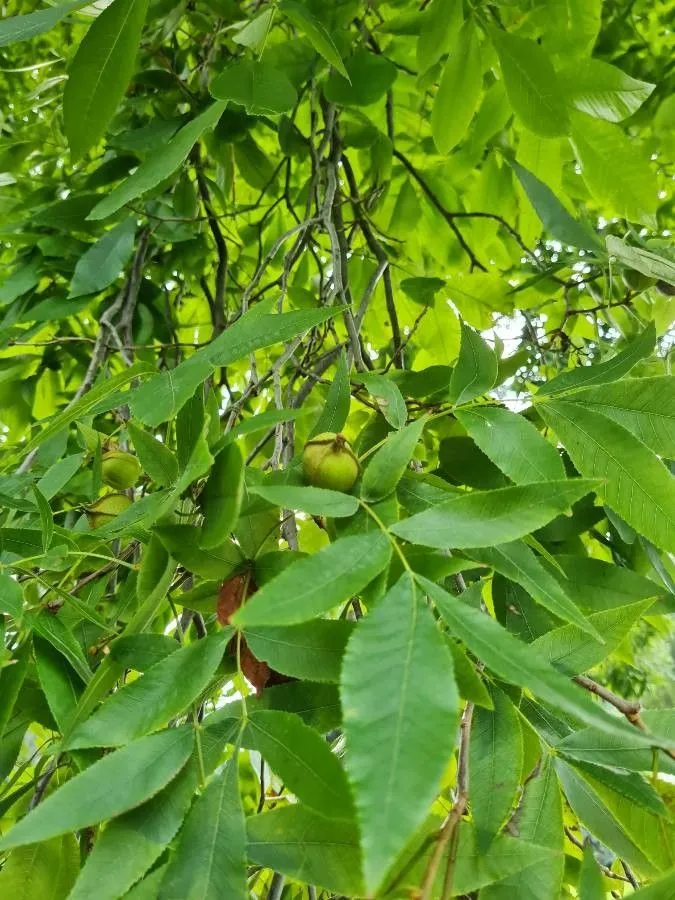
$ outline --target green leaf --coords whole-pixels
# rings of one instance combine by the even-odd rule
[[[34,654],[39,682],[55,721],[62,732],[66,729],[72,714],[79,701],[84,685],[73,669],[66,661],[63,656],[46,641],[36,638],[34,642]]]
[[[481,900],[511,900],[515,895],[522,900],[547,900],[560,894],[564,864],[563,849],[564,841],[562,801],[552,758],[549,754],[541,760],[538,772],[526,782],[517,822],[519,839],[523,841],[534,841],[557,853],[522,869],[515,875],[484,888],[481,892]]]
[[[596,728],[588,727],[571,733],[555,743],[557,752],[568,758],[591,763],[597,766],[615,767],[636,772],[651,772],[655,764],[654,753],[651,749],[645,748],[633,732],[628,732],[623,736],[609,735]],[[675,762],[663,753],[659,753],[656,764],[659,771],[675,775]],[[672,710],[653,710],[646,713],[655,712],[659,717],[672,718]],[[646,722],[649,728],[653,730],[654,722]]]
[[[0,307],[7,306],[36,287],[40,280],[40,274],[42,266],[40,262],[31,260],[24,265],[21,265],[14,270],[9,277],[5,279],[0,287]]]
[[[556,760],[556,767],[563,790],[574,812],[588,829],[604,844],[641,872],[652,876],[668,867],[660,868],[660,856],[662,852],[662,831],[659,818],[638,807],[633,799],[629,800],[609,790],[589,774],[579,772],[560,758]]]
[[[232,101],[244,107],[250,115],[275,115],[290,111],[296,103],[297,95],[294,87],[285,74],[264,61],[241,60],[230,65],[211,82],[209,89],[212,96],[221,101]]]
[[[385,536],[378,532],[340,538],[315,554],[296,561],[258,591],[233,617],[233,625],[243,628],[260,625],[290,625],[302,622],[328,611],[358,593],[387,565],[390,554],[390,546]]]
[[[314,516],[341,517],[348,517],[354,515],[360,506],[357,498],[343,492],[320,488],[289,485],[262,485],[252,485],[249,489],[251,493],[259,496],[277,506],[289,509],[297,509]]]
[[[361,494],[369,502],[380,500],[393,492],[404,474],[418,444],[427,421],[424,416],[403,428],[388,435],[382,447],[375,452],[364,473],[361,486]]]
[[[351,390],[345,354],[341,352],[337,359],[336,370],[327,394],[323,409],[316,422],[309,432],[309,439],[323,432],[340,432],[346,423],[349,412],[351,400]]]
[[[491,692],[494,709],[476,708],[473,713],[470,736],[469,768],[470,774],[470,800],[478,850],[481,854],[486,852],[508,819],[517,798],[523,762],[523,743],[519,718],[510,700],[495,687]]]
[[[31,655],[31,643],[30,639],[23,642],[14,652],[10,658],[9,664],[4,665],[0,670],[0,739],[3,737],[24,683]]]
[[[48,841],[17,848],[10,855],[0,874],[0,894],[12,900],[65,900],[69,895],[79,869],[79,846],[74,835],[68,834]]]
[[[514,160],[507,160],[513,169],[544,228],[552,238],[581,249],[596,251],[602,246],[599,238],[587,227],[572,216],[548,186],[531,172]]]
[[[557,71],[558,82],[568,104],[580,111],[594,117],[612,122],[618,122],[631,116],[637,111],[653,92],[655,85],[632,77],[618,68],[604,61],[589,58],[564,67]]]
[[[132,175],[99,202],[88,215],[88,219],[99,220],[111,216],[125,205],[153,188],[179,168],[186,159],[192,148],[206,130],[213,128],[226,108],[226,102],[215,102],[184,126],[163,146],[145,160]]]
[[[585,476],[605,479],[605,483],[599,490],[610,507],[639,532],[663,549],[675,552],[675,481],[665,465],[637,438],[616,422],[577,403],[560,401],[543,404],[540,408],[543,416],[564,445],[578,470]]]
[[[316,682],[339,682],[342,658],[348,639],[353,629],[353,624],[343,620],[330,620],[318,619],[296,625],[283,627],[267,627],[247,628],[244,633],[248,646],[257,658],[267,662],[272,669],[288,676]]]
[[[566,391],[592,387],[611,383],[617,381],[627,375],[636,364],[651,355],[654,349],[656,338],[654,323],[650,322],[643,332],[621,351],[611,358],[590,366],[579,366],[562,373],[549,381],[539,389],[538,395],[549,395]]]
[[[588,633],[598,636],[589,620],[585,618],[566,592],[566,584],[564,579],[558,580],[547,570],[529,547],[524,542],[514,542],[507,544],[470,550],[470,555],[524,588],[535,601],[559,618],[575,624]]]
[[[652,606],[652,601],[647,600],[639,603],[591,614],[587,619],[602,637],[601,642],[572,624],[551,630],[533,641],[532,645],[543,657],[562,671],[574,675],[588,670],[603,660],[621,643],[635,623]]]
[[[362,894],[361,864],[357,829],[353,824],[344,820],[327,818],[300,804],[277,809],[247,818],[248,856],[252,862],[281,873],[297,881],[315,885],[331,892],[350,896]]]
[[[74,11],[88,5],[88,0],[76,0],[72,2],[63,4],[24,15],[13,16],[4,18],[0,21],[0,47],[26,40],[49,31],[60,21]]]
[[[479,544],[489,546],[506,543],[517,539],[541,527],[566,510],[577,500],[596,487],[594,482],[578,478],[551,482],[541,482],[504,488],[491,491],[473,491],[454,496],[440,504],[391,526],[390,531],[411,542],[441,549],[466,548]]]
[[[255,415],[241,421],[231,430],[225,433],[212,447],[212,452],[216,455],[224,446],[245,435],[254,434],[262,431],[266,431],[280,423],[299,420],[308,415],[308,411],[304,409],[281,409],[277,410],[269,410]]]
[[[143,550],[136,586],[136,595],[141,604],[151,604],[162,599],[168,590],[177,566],[157,536],[153,535]]]
[[[505,836],[498,837],[486,853],[477,853],[475,835],[470,823],[462,820],[459,829],[459,839],[456,851],[456,861],[453,872],[452,889],[455,896],[464,896],[480,889],[482,894],[485,888],[497,881],[520,872],[539,863],[549,863],[560,859],[562,855],[546,847]]]
[[[274,19],[275,11],[274,7],[270,7],[248,22],[239,30],[233,35],[232,39],[235,43],[251,48],[255,54],[260,54],[264,48],[270,29]]]
[[[564,554],[555,557],[556,564],[562,572],[566,592],[581,609],[593,612],[603,609],[613,609],[618,606],[626,606],[639,600],[653,599],[662,596],[665,592],[658,584],[633,571],[599,559],[586,558],[572,554]],[[560,578],[553,567],[550,571]]]
[[[547,32],[545,42],[547,48],[560,55],[569,55],[578,57],[590,55],[600,30],[603,4],[601,0],[549,0],[540,6],[541,18]]]
[[[283,712],[271,710],[252,711],[247,720],[242,740],[245,746],[260,753],[288,790],[296,796],[299,801],[319,812],[330,812],[331,817],[349,819],[353,817],[353,804],[346,776],[337,757],[331,751],[325,740],[296,716]]]
[[[128,743],[165,725],[184,710],[206,687],[215,673],[222,659],[225,646],[232,633],[226,629],[178,650],[153,666],[146,674],[127,684],[110,696],[88,720],[77,727],[67,743],[69,748],[98,747],[112,747]]]
[[[58,615],[55,615],[44,609],[37,612],[32,612],[26,615],[26,621],[35,632],[51,644],[69,662],[80,677],[86,682],[91,678],[91,670],[81,646],[71,631]]]
[[[139,672],[145,672],[151,667],[179,649],[180,645],[175,639],[161,634],[149,633],[123,636],[115,640],[110,646],[110,658],[121,665],[125,669],[133,669]]]
[[[583,858],[579,876],[578,888],[579,900],[605,900],[606,895],[603,876],[600,869],[595,860],[591,843],[585,845]]]
[[[407,410],[405,401],[398,386],[390,379],[383,375],[366,373],[360,373],[358,378],[364,385],[370,394],[376,398],[379,408],[387,422],[395,429],[400,429],[405,426],[407,418]]]
[[[339,52],[329,33],[322,23],[312,15],[306,7],[291,0],[282,0],[278,7],[281,13],[287,17],[308,39],[316,51],[338,71],[344,77],[349,81],[349,76]]]
[[[543,137],[554,137],[565,134],[570,126],[563,95],[557,80],[555,71],[548,55],[535,41],[490,27],[489,34],[498,56],[509,101],[514,111],[528,129]]]
[[[23,611],[23,591],[21,585],[9,575],[0,571],[0,612],[8,614],[16,621],[21,619]]]
[[[477,31],[469,17],[462,27],[450,52],[442,72],[434,103],[431,119],[432,134],[436,148],[442,154],[448,154],[464,137],[478,105],[482,90],[483,68]]]
[[[191,900],[219,900],[225,898],[236,900],[247,900],[249,893],[247,886],[246,853],[246,828],[238,781],[238,770],[235,756],[227,765],[222,773],[214,777],[192,807],[181,831],[177,847],[163,878],[159,892],[159,900],[171,900],[178,897]]]
[[[158,900],[160,886],[165,873],[168,867],[168,862],[154,870],[134,886],[128,893],[124,895],[124,900]]]
[[[663,280],[671,284],[675,284],[675,265],[674,261],[641,248],[632,246],[613,235],[608,235],[606,239],[607,252],[629,267],[637,270],[645,275]]]
[[[102,138],[122,99],[135,67],[135,60],[148,6],[148,0],[114,0],[95,19],[81,43],[70,66],[63,101],[63,116],[65,133],[74,158],[81,157]]]
[[[199,543],[201,532],[198,528],[186,525],[163,525],[155,527],[154,532],[172,557],[189,571],[205,579],[223,581],[244,558],[241,550],[232,540],[224,541],[220,547],[211,548],[207,550],[200,548]]]
[[[439,61],[457,39],[457,35],[462,25],[462,4],[456,0],[435,0],[425,14],[417,43],[416,54],[418,70],[422,75]]]
[[[675,872],[644,888],[637,891],[631,896],[638,900],[671,900],[675,886]]]
[[[559,454],[554,445],[544,438],[530,421],[523,416],[504,409],[493,407],[477,407],[477,408],[456,411],[456,417],[482,451],[516,484],[526,484],[534,482],[557,481],[565,478],[565,470]]]
[[[4,850],[43,840],[91,826],[124,813],[149,799],[175,777],[190,756],[193,745],[193,730],[189,728],[177,728],[144,738],[104,757],[64,784],[17,823],[0,841],[0,847]],[[109,788],[114,784],[115,790]]]
[[[655,225],[655,217],[658,200],[658,187],[655,175],[651,168],[648,153],[637,148],[618,125],[592,118],[574,110],[571,114],[572,129],[571,140],[587,186],[593,196],[609,213],[651,226]],[[607,160],[611,160],[611,166],[607,166]]]
[[[145,375],[149,374],[154,371],[154,366],[140,362],[118,374],[100,382],[89,390],[81,399],[69,406],[60,413],[54,416],[49,422],[40,428],[35,436],[21,447],[22,454],[27,455],[77,420],[86,416],[103,401],[117,393],[118,389]]]
[[[675,380],[670,376],[625,379],[604,386],[583,391],[575,396],[575,401],[617,422],[637,437],[657,454],[667,458],[673,455],[675,444]]]
[[[145,874],[176,835],[187,812],[197,784],[196,769],[189,763],[178,776],[149,801],[127,812],[110,822],[97,838],[68,900],[89,900],[93,895],[99,900],[115,900]]]
[[[459,602],[442,588],[420,576],[416,576],[418,583],[433,601],[454,636],[460,639],[472,653],[497,675],[508,682],[525,688],[546,702],[586,724],[596,726],[607,732],[622,736],[628,726],[605,711],[595,703],[579,688],[545,662],[538,653],[514,637],[488,615],[465,602]],[[640,735],[646,747],[660,741],[656,738]],[[480,595],[481,586],[480,582],[469,589],[469,595]]]
[[[346,106],[370,106],[382,98],[395,81],[397,74],[395,65],[384,57],[365,50],[360,50],[345,61],[348,78],[332,71],[324,87],[325,96],[330,102]]]
[[[477,672],[473,664],[459,644],[452,639],[448,639],[448,645],[451,653],[458,691],[460,696],[478,706],[488,709],[493,709],[493,703],[487,688],[485,684]]]
[[[218,453],[199,500],[204,519],[201,530],[200,545],[203,549],[217,547],[227,540],[233,531],[239,516],[244,494],[244,461],[242,453],[237,443],[231,443]]]
[[[498,361],[494,352],[473,329],[462,323],[461,328],[461,343],[459,356],[453,372],[450,385],[449,398],[454,405],[458,406],[488,392],[494,385],[497,377],[498,367]]]
[[[133,253],[136,228],[136,221],[131,218],[122,222],[106,233],[102,238],[89,248],[77,262],[70,287],[69,298],[73,298],[100,292],[117,280]]]
[[[130,400],[133,413],[145,424],[154,427],[175,416],[216,367],[225,367],[259,349],[283,342],[320,324],[335,315],[336,309],[332,307],[317,309],[295,311],[277,315],[261,313],[256,308],[240,318],[209,344],[172,369],[157,375],[146,383],[133,391]]]
[[[348,644],[343,666],[341,692],[347,748],[346,766],[354,789],[362,838],[365,886],[369,893],[376,889],[416,828],[422,824],[440,787],[441,779],[453,748],[458,717],[458,699],[451,656],[428,609],[413,582],[406,573],[358,626]]]

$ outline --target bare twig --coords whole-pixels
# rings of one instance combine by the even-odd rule
[[[630,723],[641,731],[649,733],[640,715],[642,705],[637,701],[628,701],[614,693],[607,688],[584,675],[576,675],[573,680],[588,691],[603,699],[623,714]],[[661,747],[664,753],[675,760],[675,750]]]
[[[467,703],[461,720],[458,760],[457,784],[455,802],[440,831],[422,882],[420,900],[431,900],[433,888],[444,852],[450,846],[443,887],[443,900],[451,896],[454,865],[456,858],[459,822],[466,809],[468,800],[469,780],[469,752],[470,732],[473,713],[473,703]]]

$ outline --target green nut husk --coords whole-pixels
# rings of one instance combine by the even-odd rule
[[[360,470],[359,462],[346,438],[340,433],[325,432],[317,435],[306,443],[303,453],[303,471],[306,482],[312,486],[346,492],[350,491],[358,478]]]
[[[142,469],[137,457],[130,453],[119,450],[110,450],[102,456],[102,478],[103,482],[118,491],[126,490],[135,486],[141,475]]]
[[[98,500],[93,504],[87,508],[86,513],[91,528],[95,529],[107,524],[124,511],[129,508],[132,502],[125,494],[108,494]]]

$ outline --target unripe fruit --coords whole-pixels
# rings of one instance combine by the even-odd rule
[[[133,454],[119,450],[110,450],[102,456],[102,481],[119,492],[135,486],[139,479],[142,471],[139,461]]]
[[[312,486],[347,492],[351,490],[359,475],[359,463],[344,435],[328,432],[317,435],[306,443],[303,454],[303,468],[305,479]]]
[[[99,499],[87,509],[87,517],[91,528],[95,529],[107,524],[124,511],[131,505],[132,501],[124,494],[109,494]]]
[[[633,291],[640,292],[646,290],[655,284],[656,279],[634,269],[627,268],[623,270],[622,275],[623,282],[627,288]]]

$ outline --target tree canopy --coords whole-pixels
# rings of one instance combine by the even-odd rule
[[[6,0],[0,27],[0,621],[0,896],[13,900],[351,900],[357,898],[525,900],[675,897],[675,707],[672,615],[675,611],[675,394],[673,387],[675,119],[672,0],[112,0],[42,5]]]

